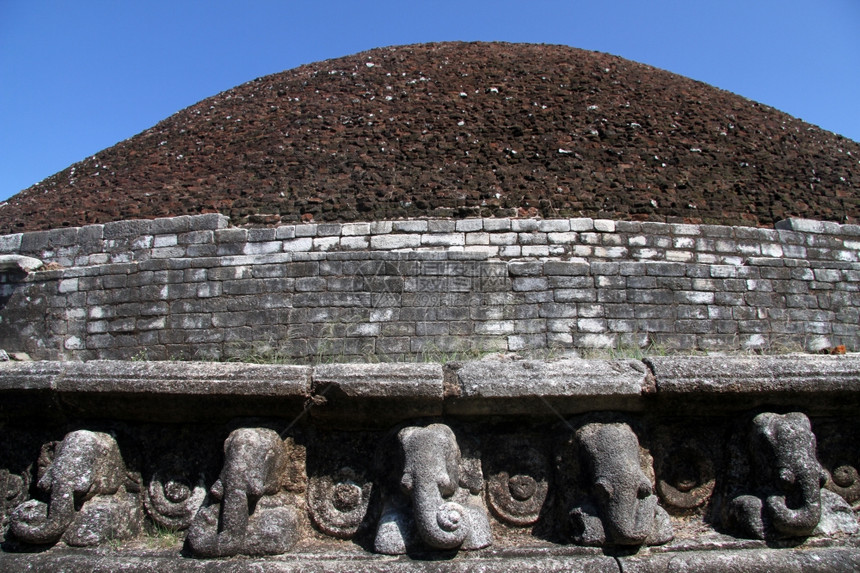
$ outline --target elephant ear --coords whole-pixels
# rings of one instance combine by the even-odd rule
[[[406,460],[406,453],[409,449],[412,436],[417,431],[417,427],[407,427],[400,430],[397,435],[398,441],[400,448],[400,459]],[[413,486],[413,477],[410,468],[404,466],[399,485],[402,492],[408,495],[411,493]]]
[[[772,443],[776,435],[776,415],[772,413],[767,412],[757,415],[753,420],[754,425],[759,434],[769,442]]]
[[[400,430],[397,435],[398,440],[402,450],[405,452],[408,446],[408,442],[411,437],[418,428],[414,427],[405,427]]]
[[[785,415],[785,418],[791,421],[800,425],[804,429],[811,432],[811,423],[809,419],[806,415],[801,412],[792,412]]]
[[[284,457],[283,453],[277,450],[279,444],[273,444],[273,447],[267,449],[262,460],[262,476],[265,481],[262,485],[262,494],[266,495],[271,495],[277,492],[280,487],[280,482],[282,475],[282,470],[284,465],[281,461]]]
[[[52,441],[42,445],[37,463],[37,487],[43,491],[47,492],[51,489],[53,478],[53,463],[57,453],[57,448],[62,442]]]
[[[290,465],[290,460],[292,455],[299,457],[299,453],[294,451],[298,448],[290,448],[294,443],[289,443],[276,434],[275,439],[271,449],[267,451],[267,465],[271,464],[270,468],[271,472],[270,477],[270,483],[266,493],[270,495],[278,492],[290,479],[291,470]]]
[[[47,467],[42,476],[39,480],[37,484],[38,488],[46,492],[50,490],[52,486],[53,475],[52,472],[52,466]]]
[[[451,489],[451,493],[454,493],[459,486],[461,481],[461,455],[455,438],[451,442],[445,452],[445,457],[446,469],[448,480],[447,486]]]
[[[99,469],[94,477],[92,489],[105,493],[113,493],[126,481],[128,472],[114,435],[97,433],[98,444],[97,448]]]
[[[286,437],[283,441],[283,453],[278,471],[278,475],[282,476],[281,485],[291,492],[301,493],[305,491],[307,486],[307,477],[306,473],[307,461],[307,452],[305,446],[296,443],[294,437]]]
[[[479,493],[483,489],[484,481],[483,471],[481,459],[481,452],[478,443],[474,440],[467,437],[459,441],[460,450],[459,473],[459,486],[468,489],[470,493],[474,495]]]

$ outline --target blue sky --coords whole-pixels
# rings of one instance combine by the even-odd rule
[[[858,142],[860,135],[860,0],[630,0],[358,1],[299,2],[295,1],[71,0],[0,0],[0,201],[82,159],[146,129],[183,108],[246,81],[311,62],[338,57],[381,46],[450,40],[552,43],[606,52],[690,77],[774,107]]]

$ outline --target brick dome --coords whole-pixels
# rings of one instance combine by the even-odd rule
[[[860,145],[761,104],[684,77],[610,55],[561,46],[495,43],[443,43],[381,48],[259,78],[192,105],[143,132],[74,165],[17,194],[0,208],[0,233],[12,233],[127,219],[221,212],[237,224],[265,225],[298,220],[334,221],[371,220],[423,216],[587,216],[623,219],[769,226],[777,220],[792,216],[853,223],[860,217]]]

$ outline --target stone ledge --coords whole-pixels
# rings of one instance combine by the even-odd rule
[[[656,380],[658,393],[687,394],[740,394],[825,393],[860,392],[860,354],[841,356],[796,355],[743,357],[727,356],[690,356],[645,358],[645,363],[653,370]]]
[[[427,561],[379,556],[340,558],[330,555],[310,555],[263,559],[251,558],[199,561],[176,556],[130,555],[114,552],[86,555],[70,554],[52,554],[24,555],[0,554],[0,570],[11,573],[28,571],[64,571],[70,573],[111,573],[118,570],[128,573],[170,573],[174,572],[237,573],[250,572],[293,573],[388,573],[435,572],[464,573],[473,571],[506,573],[513,570],[522,572],[547,573],[578,571],[597,573],[621,573],[615,558],[604,556],[568,556],[546,557],[500,556],[482,558],[473,556],[445,561],[433,559]]]
[[[641,555],[620,558],[621,570],[625,573],[654,573],[672,571],[694,571],[698,573],[771,573],[804,571],[810,573],[818,572],[857,571],[860,567],[860,552],[856,547],[848,548],[804,549],[787,550],[783,549],[760,549],[741,551],[698,551]]]
[[[0,391],[40,391],[56,389],[56,380],[64,370],[66,363],[53,361],[38,361],[34,362],[0,362]]]
[[[442,366],[438,364],[384,363],[370,363],[366,364],[332,364],[313,367],[313,379],[315,386],[326,385],[337,386],[349,398],[417,398],[429,401],[441,401],[443,397],[443,385]]]
[[[776,230],[788,230],[798,232],[822,234],[831,234],[838,235],[842,233],[843,225],[834,222],[813,220],[812,219],[791,218],[778,221],[773,225]]]
[[[397,573],[438,571],[455,573],[472,571],[493,572],[553,572],[586,571],[593,573],[655,573],[669,571],[694,571],[698,573],[755,573],[856,571],[860,566],[860,549],[850,546],[826,548],[726,550],[649,553],[617,558],[604,555],[577,555],[570,551],[489,551],[468,555],[461,554],[450,560],[416,560],[359,554],[345,556],[327,553],[307,553],[265,558],[195,560],[182,557],[177,551],[63,550],[23,554],[0,553],[0,569],[10,573],[30,571],[65,571],[69,573],[109,573],[120,570],[127,573],[168,573],[181,571],[214,573],[271,572],[283,573],[306,572]]]
[[[10,362],[0,364],[0,390],[42,389],[68,393],[78,392],[91,393],[144,393],[178,395],[219,395],[225,397],[232,395],[310,397],[311,368],[306,366],[257,365],[236,363],[91,361],[87,362]]]
[[[351,423],[391,424],[404,419],[425,416],[519,415],[548,418],[596,410],[641,411],[649,407],[668,407],[677,402],[712,409],[740,410],[767,403],[799,404],[814,411],[842,411],[858,407],[860,396],[860,355],[840,356],[796,355],[778,356],[691,356],[653,357],[637,360],[556,359],[539,361],[496,358],[446,364],[387,363],[369,364],[352,363],[311,366],[202,362],[134,362],[112,361],[72,362],[0,362],[0,393],[9,398],[0,410],[13,417],[26,415],[15,404],[36,402],[47,411],[72,416],[112,416],[122,418],[186,422],[204,414],[205,406],[221,417],[254,414],[296,415],[309,408],[313,419]]]
[[[47,418],[55,422],[74,417],[97,418],[111,416],[120,419],[162,422],[186,422],[204,420],[221,420],[239,416],[274,415],[299,415],[310,396],[310,368],[305,366],[287,366],[229,363],[92,361],[88,362],[0,362],[0,412],[10,419]]]
[[[646,358],[645,362],[653,372],[656,380],[658,402],[663,409],[677,409],[704,414],[720,412],[726,413],[761,408],[801,408],[809,412],[830,413],[854,413],[860,410],[860,355],[852,354],[841,356],[801,355],[769,356],[742,356],[656,357]]]
[[[443,368],[440,364],[382,363],[372,364],[336,364],[315,366],[313,370],[314,401],[319,406],[312,409],[311,414],[315,419],[337,421],[343,423],[373,421],[377,423],[397,421],[406,417],[441,416],[444,390],[443,383]]]
[[[460,386],[460,393],[446,407],[446,412],[454,414],[532,414],[550,409],[564,415],[588,410],[609,408],[627,410],[641,407],[640,397],[653,390],[653,380],[642,362],[631,360],[595,360],[567,359],[546,361],[530,360],[488,360],[464,362],[455,370]]]

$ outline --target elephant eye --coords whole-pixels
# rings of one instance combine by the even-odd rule
[[[652,489],[650,484],[646,482],[642,482],[639,486],[637,490],[637,499],[645,499],[652,495]]]

